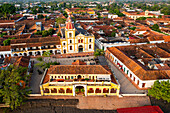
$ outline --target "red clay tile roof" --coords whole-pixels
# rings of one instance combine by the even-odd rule
[[[6,57],[4,60],[4,64],[10,64],[8,63],[13,64],[16,66],[27,67],[28,67],[30,59],[30,56],[22,56],[18,57]]]
[[[170,36],[163,36],[163,38],[165,41],[166,42],[170,42]]]
[[[118,84],[114,76],[108,66],[94,65],[51,65],[49,69],[48,69],[43,81],[43,84],[48,82],[49,80],[49,74],[107,74],[111,75],[111,81],[116,84]]]
[[[49,69],[49,74],[112,74],[104,68],[102,67],[104,66],[98,65],[54,65],[56,66],[51,65]]]
[[[73,65],[86,65],[86,63],[79,60],[76,60],[76,61],[71,64]]]
[[[0,23],[4,23],[2,24],[9,23],[14,23],[14,20],[0,20]]]
[[[22,56],[18,58],[18,59],[14,64],[15,66],[28,67],[30,59],[30,57],[28,56]]]
[[[7,39],[7,38],[11,38],[15,37],[17,39],[21,39],[30,38],[31,36],[31,34],[24,34],[20,35],[4,35],[3,37]]]
[[[11,51],[10,48],[11,50],[11,46],[0,46],[0,51]]]
[[[144,43],[149,42],[148,39],[129,39],[128,42],[133,43]]]
[[[141,79],[144,80],[150,80],[165,79],[169,79],[170,77],[167,73],[167,71],[161,70],[149,70],[146,68],[141,64],[134,60],[130,58],[127,54],[130,48],[130,47],[134,47],[136,45],[132,46],[129,46],[129,49],[128,46],[124,47],[114,47],[108,48],[108,52],[109,51],[116,57],[125,65],[137,76]],[[156,48],[157,52],[160,51],[160,53],[156,53],[161,56],[161,54],[164,55],[166,53],[165,57],[166,56],[168,59],[170,56],[170,54],[167,52],[159,48]],[[144,51],[148,53],[149,52],[149,54],[154,54],[153,51],[148,51],[149,50],[153,50],[151,49],[144,49]],[[126,51],[122,50],[125,48],[127,48],[127,50]],[[125,52],[127,53],[125,55],[124,51]],[[133,50],[132,50],[133,52],[135,51]],[[145,45],[146,47],[146,44]],[[158,49],[160,50],[157,50]]]
[[[24,47],[28,46],[26,47],[40,46],[55,45],[60,45],[60,37],[44,37],[42,38],[35,38],[21,39],[15,39],[11,40],[11,48],[19,48],[20,46]],[[22,45],[19,45],[17,44],[22,43]],[[15,45],[16,44],[18,45]]]
[[[163,39],[165,38],[156,36],[154,37],[153,35],[152,37],[148,37],[146,38],[150,41],[154,41],[165,40]]]

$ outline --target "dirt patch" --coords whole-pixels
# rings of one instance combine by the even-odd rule
[[[25,104],[13,111],[9,111],[8,113],[116,113],[116,111],[112,110],[103,110],[87,109],[79,109],[75,106],[78,104],[79,100],[77,99],[59,99],[55,100],[51,99],[38,99],[36,100],[28,100]]]

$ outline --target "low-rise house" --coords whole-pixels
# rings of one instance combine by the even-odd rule
[[[85,13],[91,15],[95,15],[95,11],[93,9],[89,8],[81,8],[83,9],[79,8],[67,8],[64,10],[68,13],[66,14],[72,14]]]
[[[114,14],[110,14],[109,12],[108,17],[109,18],[111,19],[118,18],[118,15]]]
[[[169,49],[170,47],[170,43],[160,43],[158,44],[151,44],[124,46],[115,47],[107,48],[105,56],[115,65],[121,70],[124,74],[137,88],[142,89],[150,88],[154,83],[157,80],[161,81],[165,81],[170,79],[170,66],[169,68],[170,53]]]
[[[131,18],[135,20],[138,18],[143,17],[154,17],[158,18],[159,15],[158,15],[151,13],[147,10],[144,12],[140,12],[142,13],[136,12],[127,12],[123,11],[122,13],[126,16]]]

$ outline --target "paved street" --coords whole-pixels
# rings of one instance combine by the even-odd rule
[[[45,57],[43,58],[45,62],[49,62],[50,61],[54,62],[55,61],[60,62],[60,65],[73,65],[71,64],[75,61],[73,60],[77,60],[80,59],[78,60],[90,59],[94,58],[94,56],[90,56],[88,57],[83,57],[69,58],[55,58]]]
[[[32,75],[31,78],[30,86],[33,94],[40,93],[40,87],[39,89],[40,82],[44,73],[43,70],[38,68],[39,67],[34,66],[34,70]],[[82,60],[87,59],[85,60],[90,59],[94,58],[92,57],[94,56],[88,56],[90,57],[85,57],[71,58],[55,58],[45,57],[44,56],[43,61],[48,62],[52,62],[50,61],[54,62],[55,61],[60,62],[60,65],[71,65],[73,61],[78,59]],[[37,59],[35,58],[30,60],[34,61],[34,65],[40,61],[35,60]],[[43,72],[43,73],[39,75],[37,69],[38,71],[38,69]]]
[[[120,92],[124,94],[141,94],[145,93],[145,90],[139,90],[125,77],[112,63],[108,60],[107,60],[102,56],[100,56],[99,59],[101,65],[109,65],[110,69],[111,67],[112,72],[114,72],[114,74],[118,80],[120,84]]]
[[[43,74],[43,73],[39,75],[37,69],[38,71],[38,67],[34,66],[33,75],[32,73],[30,85],[33,95],[34,94],[40,93],[40,88],[39,85],[40,87],[40,82],[42,78]],[[38,63],[38,61],[34,60],[34,64]],[[41,70],[42,72],[44,71],[42,70]]]
[[[43,100],[47,99],[52,100],[50,99],[61,100],[73,100],[77,99],[78,101],[76,107],[80,109],[89,109],[106,110],[116,110],[118,108],[136,107],[142,106],[151,105],[151,104],[150,100],[148,96],[136,96],[124,97],[120,98],[116,96],[110,96],[106,97],[100,96],[86,96],[88,97],[78,96],[75,97],[71,96],[43,96],[39,97],[29,97],[29,99],[36,99]],[[57,104],[58,103],[54,104],[57,105]],[[61,104],[64,105],[64,104],[65,103]],[[66,103],[68,103],[67,101]]]

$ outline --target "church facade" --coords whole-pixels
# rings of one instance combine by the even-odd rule
[[[75,24],[74,26],[73,22],[72,22],[70,17],[67,18],[69,19],[67,19],[65,28],[60,28],[59,33],[60,31],[61,37],[60,39],[62,48],[61,53],[71,53],[88,52],[94,52],[94,48],[95,38],[93,34],[90,34],[85,30],[78,24]]]

